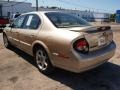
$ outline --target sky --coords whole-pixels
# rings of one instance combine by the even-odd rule
[[[64,8],[69,9],[85,10],[88,10],[100,12],[104,12],[115,13],[116,11],[116,10],[120,9],[120,0],[38,0],[39,2],[39,6],[55,6]],[[34,5],[35,7],[35,4],[36,0],[15,0],[18,1],[22,1],[31,2],[33,7]]]

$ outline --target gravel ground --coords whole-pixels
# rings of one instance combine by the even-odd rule
[[[73,90],[71,89],[78,90],[120,90],[120,48],[120,32],[118,32],[119,27],[118,29],[117,27],[117,32],[114,32],[114,39],[117,45],[117,50],[115,56],[107,63],[95,69],[79,74],[77,74],[70,72],[58,69],[52,74],[48,76],[46,76],[40,73],[36,67],[32,57],[23,52],[18,49],[14,48],[8,49],[4,48],[3,44],[2,35],[1,33],[0,36],[0,90]]]

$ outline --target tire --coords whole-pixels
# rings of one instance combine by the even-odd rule
[[[8,40],[7,36],[4,34],[3,35],[3,39],[4,45],[6,48],[10,48],[10,46],[11,46],[9,41]]]
[[[46,75],[48,75],[52,73],[54,69],[54,68],[51,63],[49,57],[47,53],[43,48],[40,47],[36,49],[35,56],[36,64],[40,72],[41,72]]]

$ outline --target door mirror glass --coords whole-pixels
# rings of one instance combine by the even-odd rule
[[[9,25],[9,27],[14,28],[15,27],[14,23],[13,23]]]

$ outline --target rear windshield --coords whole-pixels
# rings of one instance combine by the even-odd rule
[[[69,14],[57,12],[47,12],[49,13],[45,13],[45,14],[54,25],[58,28],[66,28],[73,27],[77,27],[90,26],[90,24],[86,21],[81,18],[79,18]]]

